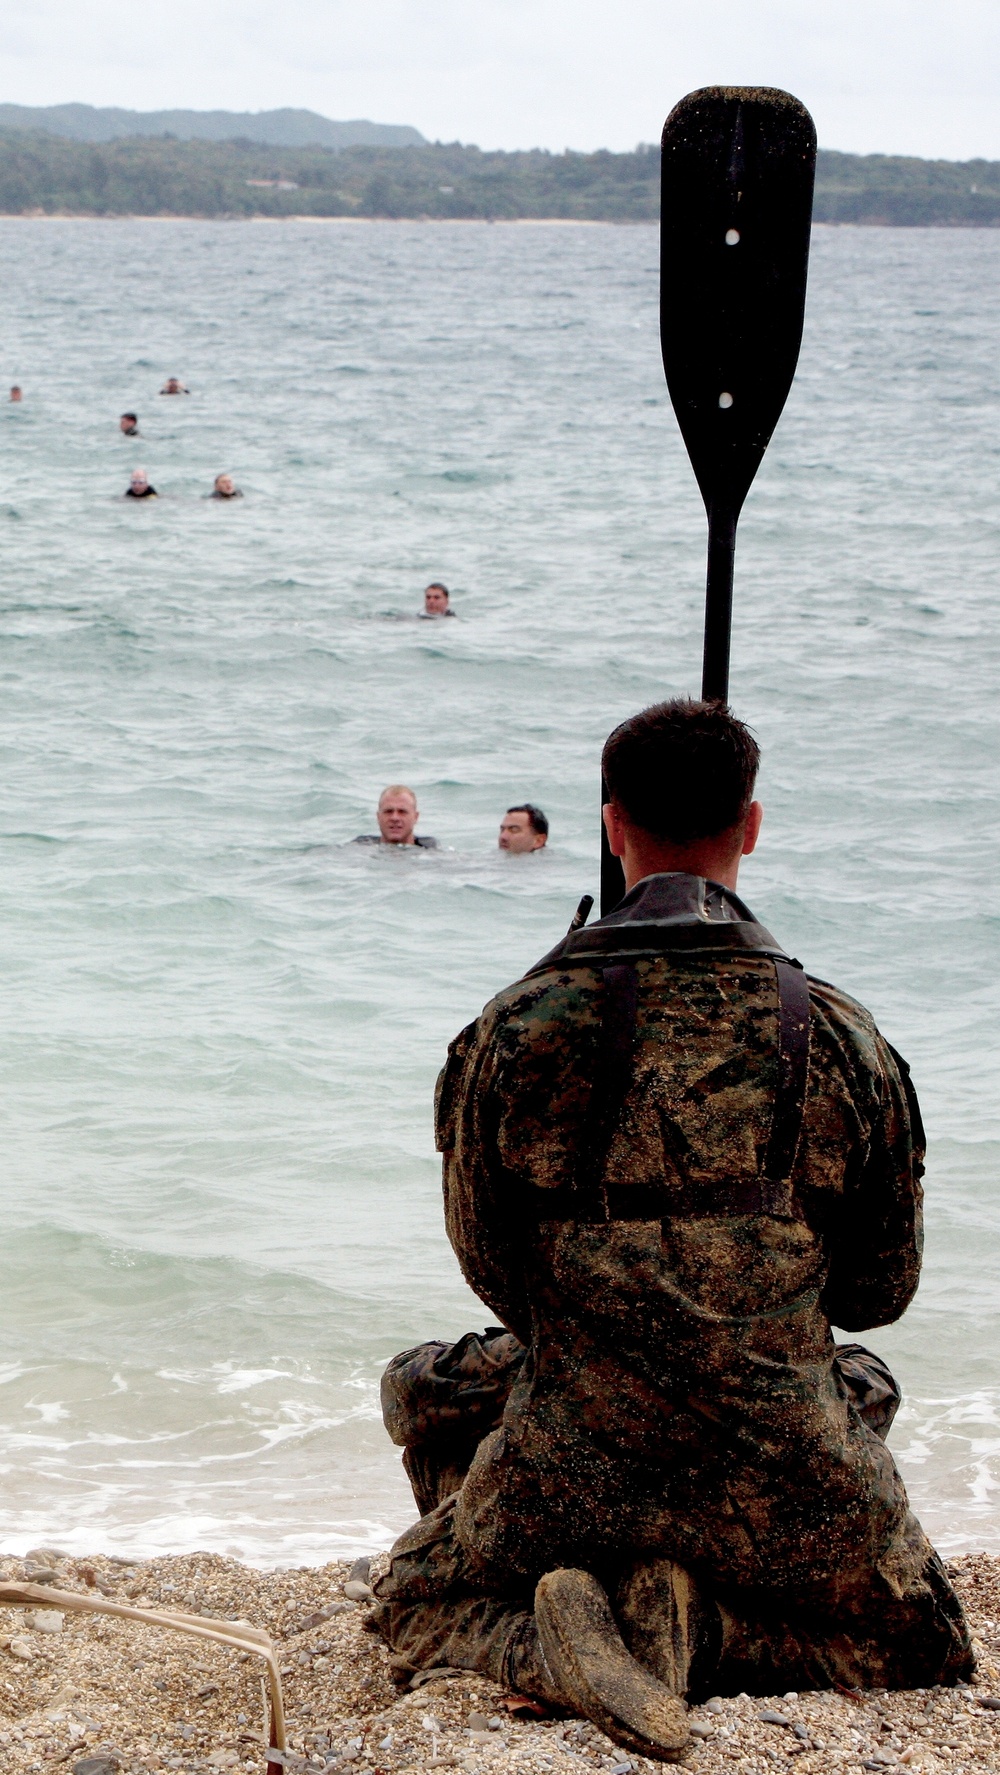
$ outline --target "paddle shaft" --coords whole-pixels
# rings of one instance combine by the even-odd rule
[[[735,549],[737,514],[725,500],[713,500],[708,515],[708,553],[702,684],[702,700],[728,701]]]
[[[726,702],[728,697],[737,513],[725,501],[715,500],[709,513],[708,557],[701,698]],[[623,864],[611,851],[602,818],[600,900],[602,916],[614,909],[626,892]],[[602,805],[608,801],[607,785],[602,775]]]

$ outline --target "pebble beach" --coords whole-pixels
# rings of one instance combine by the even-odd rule
[[[22,1559],[0,1561],[0,1578],[74,1590],[120,1602],[251,1624],[270,1633],[279,1656],[290,1746],[281,1760],[294,1775],[405,1775],[406,1771],[450,1770],[459,1775],[647,1775],[660,1765],[624,1752],[584,1720],[547,1717],[473,1673],[438,1675],[400,1693],[393,1685],[383,1643],[367,1629],[367,1586],[348,1562],[266,1572],[211,1553],[140,1560],[67,1558],[56,1549],[38,1548]],[[0,1743],[7,1771],[67,1771],[67,1775],[150,1775],[162,1769],[209,1775],[229,1770],[263,1773],[268,1759],[260,1659],[158,1627],[47,1608],[0,1608]],[[969,1613],[979,1665],[970,1688],[904,1692],[822,1693],[715,1698],[691,1711],[691,1745],[682,1765],[697,1775],[762,1775],[794,1765],[797,1775],[904,1769],[919,1775],[966,1775],[1000,1768],[1000,1561],[979,1553],[953,1559],[947,1567]]]

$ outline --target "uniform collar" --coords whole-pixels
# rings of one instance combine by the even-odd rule
[[[758,923],[751,911],[735,893],[721,885],[705,878],[683,872],[667,872],[646,876],[630,890],[612,911],[596,922],[592,928],[602,928],[625,923],[665,923],[688,922],[715,923],[724,921]]]
[[[736,894],[717,883],[681,871],[645,876],[610,913],[586,928],[572,931],[529,971],[529,975],[574,964],[598,966],[617,956],[623,960],[641,955],[652,956],[674,950],[693,952],[749,951],[782,957],[783,949]]]

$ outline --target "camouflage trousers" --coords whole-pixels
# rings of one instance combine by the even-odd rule
[[[481,1439],[497,1426],[526,1354],[523,1345],[497,1327],[450,1344],[428,1343],[394,1358],[382,1381],[382,1405],[387,1429],[403,1453],[421,1520],[395,1543],[389,1572],[376,1584],[379,1606],[373,1623],[388,1642],[396,1678],[403,1683],[418,1671],[443,1666],[477,1669],[506,1686],[547,1700],[533,1629],[532,1592],[521,1577],[495,1574],[462,1544],[453,1527],[455,1498]],[[703,1595],[698,1599],[701,1628],[689,1672],[688,1698],[695,1701],[713,1693],[777,1694],[789,1689],[926,1687],[965,1680],[974,1668],[965,1616],[940,1561],[913,1515],[908,1515],[899,1535],[871,1571],[849,1573],[827,1598],[797,1612],[750,1595]],[[837,1369],[857,1411],[884,1438],[899,1403],[898,1388],[884,1363],[860,1345],[839,1347]],[[635,1564],[593,1569],[607,1591],[626,1643],[643,1662],[655,1600]],[[645,1594],[642,1615],[630,1619],[628,1598]]]

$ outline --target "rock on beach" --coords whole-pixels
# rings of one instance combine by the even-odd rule
[[[278,1648],[288,1718],[289,1750],[282,1762],[291,1775],[416,1775],[427,1769],[481,1775],[648,1775],[660,1765],[624,1752],[584,1720],[534,1717],[486,1679],[464,1671],[435,1677],[401,1693],[393,1687],[382,1641],[366,1630],[370,1569],[363,1561],[264,1572],[215,1555],[195,1554],[146,1561],[50,1554],[44,1567],[58,1587],[264,1627]],[[253,1655],[113,1618],[65,1613],[60,1631],[39,1630],[39,1617],[53,1611],[0,1609],[0,1743],[5,1771],[17,1775],[154,1775],[161,1770],[193,1775],[264,1775],[266,1759],[260,1660]],[[885,1775],[1000,1775],[1000,1560],[969,1554],[948,1566],[974,1627],[979,1670],[969,1689],[716,1697],[691,1712],[692,1743],[683,1765],[694,1775],[769,1775],[786,1768],[800,1775]],[[0,1577],[37,1581],[26,1560],[0,1560]]]

